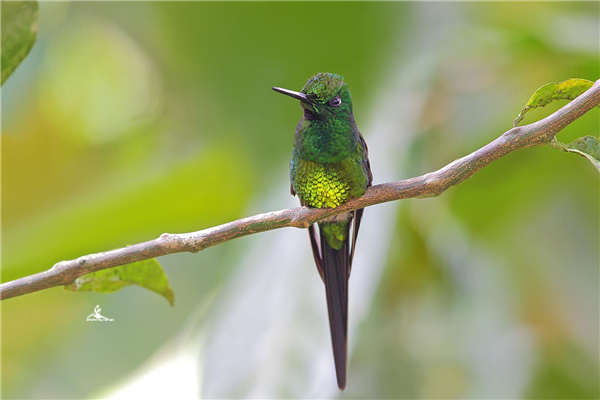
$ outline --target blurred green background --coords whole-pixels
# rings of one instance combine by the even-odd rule
[[[2,87],[2,282],[45,270],[58,261],[151,239],[163,233],[198,230],[256,213],[296,206],[298,200],[289,196],[288,165],[299,104],[270,90],[271,85],[299,90],[309,76],[324,70],[344,75],[352,90],[357,123],[369,145],[375,184],[427,173],[484,145],[512,126],[513,120],[534,91],[543,84],[575,77],[596,80],[599,76],[600,7],[598,2],[424,3],[353,3],[41,2],[38,40],[28,57]],[[395,202],[366,210],[350,286],[350,353],[348,387],[342,394],[336,389],[323,286],[314,267],[306,233],[296,229],[278,230],[222,244],[202,252],[160,258],[177,296],[175,308],[151,292],[132,286],[112,295],[66,293],[59,287],[2,302],[2,394],[4,398],[514,398],[599,398],[599,191],[597,171],[584,158],[542,147],[519,151],[499,160],[438,198]],[[596,109],[559,133],[562,142],[600,131]],[[114,323],[89,323],[84,320],[97,304]],[[523,123],[540,119],[565,102],[529,112]]]

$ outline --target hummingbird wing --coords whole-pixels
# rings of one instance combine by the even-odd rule
[[[349,263],[348,274],[348,278],[350,275],[351,269],[355,250],[358,233],[360,225],[364,211],[364,209],[359,209],[354,211],[354,217],[352,247],[351,247]],[[359,132],[359,139],[362,146],[364,155],[363,160],[363,167],[367,176],[367,187],[372,186],[373,178],[368,155],[368,147],[362,135]]]
[[[320,276],[324,282],[324,277],[322,263],[322,259],[321,250],[319,244],[319,240],[313,223],[308,229],[309,237],[314,260]],[[292,195],[295,195],[295,192],[292,185],[291,187]],[[301,206],[305,206],[302,200],[300,201]]]
[[[360,225],[364,211],[364,209],[358,209],[353,212],[354,217],[353,220],[354,221],[353,226],[353,233],[352,244],[350,253],[348,273],[348,278],[349,278],[352,266],[353,259]]]
[[[322,264],[322,257],[316,231],[314,225],[311,225],[308,229],[310,240],[311,248],[313,253],[313,257],[320,276],[324,282],[324,274]]]
[[[367,188],[368,187],[372,186],[373,178],[369,159],[368,154],[368,147],[364,138],[360,132],[359,133],[359,139],[363,149],[363,167],[368,178]]]

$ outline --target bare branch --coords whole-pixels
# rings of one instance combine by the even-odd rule
[[[197,252],[224,242],[248,235],[286,227],[306,228],[324,218],[353,210],[400,199],[431,197],[438,196],[449,188],[466,180],[479,170],[500,158],[516,150],[550,143],[557,133],[600,103],[600,79],[590,89],[564,107],[542,120],[525,126],[512,128],[490,143],[468,155],[457,160],[436,171],[418,177],[372,186],[361,198],[353,199],[334,209],[317,209],[301,207],[260,214],[196,232],[179,234],[163,234],[157,239],[110,251],[83,256],[73,260],[59,262],[49,270],[0,285],[0,296],[2,300],[17,296],[72,283],[76,278],[95,271],[178,252]]]

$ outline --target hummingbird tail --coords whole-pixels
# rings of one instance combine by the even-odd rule
[[[332,341],[334,359],[338,386],[342,391],[346,385],[347,353],[347,332],[348,310],[348,282],[350,266],[349,237],[348,233],[340,249],[336,249],[331,247],[326,239],[327,234],[323,230],[323,226],[319,225],[320,230],[322,261],[323,279],[325,284]]]

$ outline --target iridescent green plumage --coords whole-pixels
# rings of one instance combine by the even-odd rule
[[[309,79],[302,92],[310,100],[301,102],[304,114],[297,127],[290,169],[292,187],[304,204],[313,207],[336,207],[353,197],[358,197],[364,193],[369,183],[370,177],[366,146],[356,126],[352,111],[352,105],[350,92],[342,77],[335,74],[321,73]],[[329,103],[337,97],[340,104],[335,106]]]
[[[367,146],[354,121],[350,91],[340,75],[328,73],[319,73],[308,80],[301,93],[279,88],[272,89],[300,100],[303,114],[297,126],[290,168],[292,194],[297,194],[302,204],[310,207],[321,208],[327,207],[334,208],[353,198],[360,197],[372,183]],[[310,226],[309,231],[314,259],[320,274],[325,283],[338,385],[342,390],[346,383],[348,283],[358,229],[363,213],[361,209],[350,213],[343,214],[318,222],[320,235]],[[353,241],[350,247],[350,230],[353,223]]]

